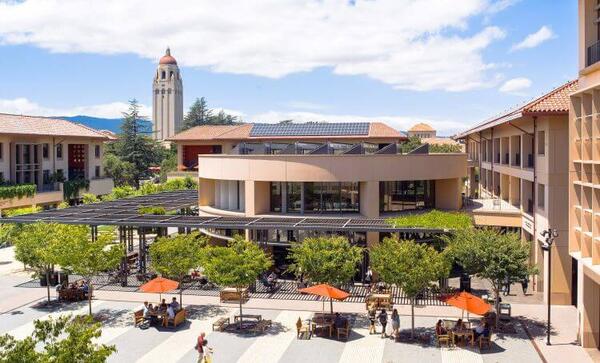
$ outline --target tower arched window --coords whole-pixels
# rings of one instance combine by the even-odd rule
[[[169,78],[172,79],[174,74],[173,71],[170,71],[170,75]]]
[[[167,72],[163,71],[161,73],[161,79],[165,79],[166,77],[166,73]]]
[[[164,96],[165,93],[165,90],[163,89],[162,88],[161,92]]]

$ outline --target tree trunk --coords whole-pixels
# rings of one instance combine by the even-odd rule
[[[49,269],[47,269],[45,270],[47,293],[47,299],[48,305],[51,301],[50,292],[50,276]]]
[[[499,311],[500,313],[499,306],[499,289],[496,287],[494,287],[495,301],[495,312],[496,310],[495,319],[495,323],[496,329],[497,329],[499,321]]]
[[[238,293],[239,297],[240,316],[239,323],[239,329],[242,330],[243,326],[243,316],[242,303],[242,299],[241,288],[237,288]]]
[[[89,315],[91,318],[92,314],[92,301],[93,289],[93,285],[91,281],[91,279],[89,279],[88,282],[88,299]]]
[[[411,299],[411,338],[414,338],[415,323],[414,308],[414,301],[415,301],[414,297],[412,298]]]
[[[180,300],[179,298],[180,306],[183,310],[182,293],[182,291],[183,277],[179,279],[179,290],[180,290],[179,294]]]

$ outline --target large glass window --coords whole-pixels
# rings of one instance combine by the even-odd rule
[[[380,212],[392,212],[425,208],[432,208],[435,204],[434,181],[427,181],[420,180],[416,181],[398,181],[380,182]]]
[[[339,213],[343,212],[348,213],[359,212],[358,193],[358,183],[344,183],[328,182],[318,183],[304,183],[304,213]]]
[[[287,183],[286,187],[287,197],[287,213],[300,213],[302,208],[302,202],[301,198],[302,188],[302,183]]]
[[[281,212],[282,210],[282,183],[280,182],[272,182],[271,184],[270,203],[270,210],[273,212]]]
[[[345,182],[341,183],[340,192],[340,204],[342,213],[351,212],[359,212],[359,187],[358,183]]]

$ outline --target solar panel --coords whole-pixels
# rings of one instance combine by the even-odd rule
[[[279,124],[254,124],[250,133],[250,137],[275,136],[330,136],[363,135],[368,135],[369,131],[369,123],[365,122],[347,122],[345,123],[301,123]]]

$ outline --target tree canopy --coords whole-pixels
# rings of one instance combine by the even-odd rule
[[[96,323],[89,317],[73,317],[69,315],[63,315],[55,319],[41,320],[34,321],[34,332],[20,341],[7,334],[0,336],[0,363],[43,363],[52,362],[75,363],[79,362],[100,363],[105,362],[112,353],[116,352],[116,347],[103,344],[99,345],[94,342],[101,336],[101,323]]]
[[[200,98],[197,98],[191,106],[188,112],[184,117],[182,130],[186,130],[193,127],[204,125],[232,125],[238,123],[238,117],[226,113],[222,110],[215,114],[213,110],[209,108],[205,97]]]
[[[272,264],[271,258],[256,244],[251,241],[247,241],[241,235],[236,235],[232,241],[230,241],[228,247],[218,246],[209,246],[203,249],[202,258],[202,266],[209,280],[223,287],[235,287],[240,292],[242,288],[248,287],[255,283],[258,276],[270,268]],[[239,300],[240,315],[242,315],[242,299]],[[242,319],[240,319],[240,327],[242,323]]]
[[[290,265],[289,269],[298,276],[302,275],[307,279],[316,283],[325,283],[339,286],[350,281],[356,273],[358,264],[362,258],[362,248],[357,246],[352,246],[346,237],[340,236],[334,236],[330,237],[322,237],[308,238],[304,239],[302,243],[293,243],[290,250],[290,257],[293,263]]]
[[[429,145],[429,153],[459,153],[463,152],[461,145],[455,144],[433,144],[433,143]],[[400,148],[403,153],[408,153],[415,149],[423,144],[421,139],[417,136],[410,136],[408,140],[400,144]]]
[[[537,273],[537,268],[530,265],[530,245],[523,241],[517,233],[501,233],[493,229],[470,229],[458,230],[453,233],[442,238],[448,245],[446,252],[454,261],[465,269],[469,274],[473,274],[480,278],[488,280],[492,286],[496,301],[496,308],[499,301],[499,293],[503,283],[520,281],[529,275]]]
[[[88,284],[89,289],[88,294],[88,300],[89,314],[92,314],[91,298],[93,291],[93,282],[92,277],[97,275],[102,272],[108,271],[118,267],[123,255],[123,250],[120,244],[113,244],[114,234],[112,231],[104,233],[99,233],[95,240],[91,238],[89,227],[85,226],[71,225],[64,225],[63,230],[70,235],[54,248],[55,258],[59,265],[64,269],[81,276],[85,279]]]
[[[134,186],[139,187],[140,180],[150,176],[149,167],[160,165],[164,157],[164,148],[150,137],[145,134],[144,117],[140,115],[140,107],[136,99],[134,99],[129,102],[129,107],[128,111],[123,113],[123,121],[121,125],[121,131],[117,141],[108,144],[106,154],[111,154],[117,157],[119,161],[109,158],[105,163],[105,168],[108,175],[114,178],[117,184],[126,182],[130,183]]]
[[[435,250],[433,247],[407,240],[400,240],[395,236],[392,238],[386,238],[372,249],[370,253],[371,266],[382,281],[398,286],[411,300],[412,322],[412,334],[414,334],[414,307],[416,296],[420,293],[434,281],[448,276],[450,268],[450,264],[444,255]]]
[[[191,269],[198,268],[201,264],[202,251],[207,245],[209,241],[208,237],[203,236],[196,232],[189,234],[179,234],[173,237],[161,237],[151,244],[149,251],[151,262],[151,268],[163,277],[176,280],[181,284],[185,276],[188,275]],[[182,297],[180,288],[180,302]]]

